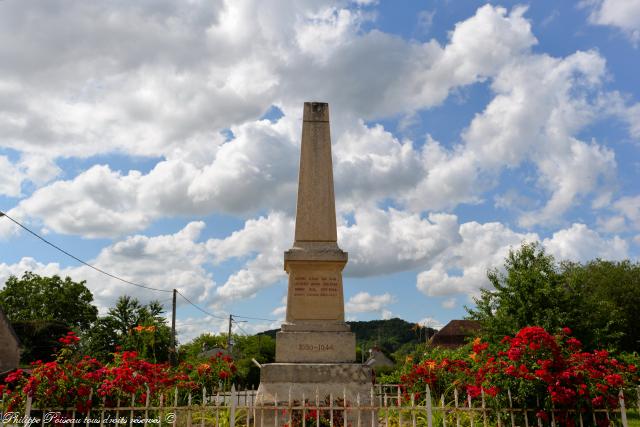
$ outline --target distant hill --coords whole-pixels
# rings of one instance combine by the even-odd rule
[[[358,346],[366,351],[370,348],[375,347],[379,348],[388,355],[398,352],[403,347],[413,347],[419,343],[434,335],[436,330],[432,328],[422,327],[398,318],[393,318],[386,320],[359,321],[347,322],[351,327],[351,331],[355,333]],[[279,329],[275,329],[262,332],[258,334],[268,335],[274,338]]]

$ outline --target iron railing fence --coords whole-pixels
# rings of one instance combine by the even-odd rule
[[[130,400],[119,399],[109,406],[107,399],[90,399],[94,404],[84,414],[71,407],[40,407],[30,396],[22,407],[10,412],[5,411],[5,395],[0,401],[0,427],[20,426],[33,427],[49,425],[122,426],[152,426],[181,427],[185,426],[246,427],[471,427],[556,427],[571,425],[577,427],[610,425],[628,427],[640,426],[640,387],[618,391],[618,407],[595,409],[547,409],[543,418],[538,412],[544,410],[539,404],[528,407],[517,407],[508,389],[506,408],[492,405],[493,400],[483,392],[478,399],[462,398],[457,389],[453,389],[453,399],[447,400],[444,395],[434,396],[428,385],[423,393],[403,394],[399,385],[382,384],[372,387],[369,396],[357,395],[354,401],[346,400],[347,390],[340,396],[302,396],[300,400],[293,399],[291,389],[288,396],[275,396],[268,401],[259,399],[256,390],[238,390],[233,385],[229,391],[209,393],[203,388],[201,393],[181,393],[176,390],[170,396],[163,394],[153,397],[147,392],[144,404],[137,402],[137,396],[132,395]],[[633,396],[633,402],[624,396]]]

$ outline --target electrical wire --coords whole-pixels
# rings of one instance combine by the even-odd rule
[[[233,314],[233,317],[241,318],[246,319],[258,320],[274,322],[278,320],[274,319],[270,319],[254,317],[245,316]]]
[[[227,317],[222,317],[209,312],[205,310],[191,301],[178,290],[175,291],[186,301],[194,307],[205,314],[212,317],[219,319],[227,319]]]
[[[26,231],[47,244],[68,256],[84,265],[112,278],[137,287],[160,292],[171,293],[172,290],[161,289],[133,282],[122,278],[114,274],[108,272],[88,263],[49,241],[0,210],[0,217],[5,217]]]
[[[171,293],[173,290],[160,289],[127,280],[99,268],[83,260],[51,242],[8,215],[4,212],[0,211],[0,217],[5,217],[15,224],[43,242],[80,263],[100,273],[127,284],[146,289],[159,292]],[[223,317],[213,314],[194,303],[178,290],[175,291],[186,301],[191,305],[203,313],[214,318],[221,319],[225,319],[228,317]],[[268,321],[273,322],[277,320],[273,319],[270,319],[238,315],[231,315],[234,317],[245,319]],[[162,300],[161,302],[170,300],[172,299]]]

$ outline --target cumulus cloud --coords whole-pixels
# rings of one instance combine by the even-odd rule
[[[600,258],[608,260],[621,260],[629,257],[628,246],[626,241],[617,236],[608,239],[601,236],[595,231],[590,229],[584,224],[575,223],[568,229],[560,230],[554,233],[551,238],[544,239],[542,243],[549,253],[553,255],[560,260],[568,260],[580,262],[585,262],[596,258]]]
[[[625,33],[636,48],[640,40],[640,1],[636,0],[595,0],[590,2],[592,9],[589,19],[590,22],[597,25],[603,25],[616,27]]]
[[[345,271],[346,275],[360,277],[406,270],[420,265],[442,253],[445,249],[459,241],[457,218],[453,215],[445,214],[431,214],[425,219],[419,215],[393,209],[383,210],[370,207],[361,207],[355,211],[353,225],[342,225],[338,227],[338,234],[341,247],[350,253],[350,260]]]
[[[214,262],[219,263],[232,258],[239,258],[250,257],[242,268],[231,275],[216,291],[218,301],[224,301],[252,297],[260,290],[284,279],[286,275],[282,266],[283,253],[293,242],[294,223],[292,218],[280,212],[272,212],[268,216],[246,221],[244,227],[223,239],[211,239],[206,242],[207,251],[212,255]]]
[[[475,203],[480,201],[482,193],[495,186],[502,170],[519,168],[528,162],[534,164],[538,172],[537,187],[549,196],[547,203],[541,208],[524,211],[519,219],[522,226],[530,227],[543,222],[556,221],[572,206],[586,197],[610,191],[616,168],[616,162],[612,150],[596,143],[581,141],[574,136],[600,114],[620,114],[620,105],[615,107],[603,101],[598,91],[605,74],[605,61],[597,52],[578,52],[562,59],[552,58],[545,55],[528,55],[522,56],[503,66],[493,80],[491,87],[496,95],[481,113],[477,114],[462,135],[463,143],[450,150],[445,149],[440,143],[431,139],[426,142],[422,153],[426,171],[425,176],[406,197],[410,206],[417,210],[451,208],[461,203]]]
[[[420,291],[429,296],[447,296],[459,294],[470,296],[478,295],[480,287],[485,287],[489,285],[486,275],[488,269],[501,266],[508,252],[511,247],[518,247],[523,240],[532,241],[539,239],[537,235],[517,233],[500,223],[485,223],[469,222],[460,225],[459,231],[461,240],[432,262],[429,268],[417,274],[417,287]]]
[[[387,306],[396,302],[397,300],[394,296],[389,293],[386,293],[378,295],[373,295],[367,292],[359,292],[351,297],[345,304],[345,309],[346,313],[350,314],[370,312],[380,312],[381,318],[385,315],[390,315],[391,313],[387,308]]]
[[[0,264],[0,283],[4,283],[10,275],[21,276],[24,271],[31,271],[43,275],[52,275],[69,276],[76,280],[86,280],[88,288],[92,291],[96,304],[103,312],[115,302],[119,296],[126,294],[137,298],[144,302],[156,299],[160,300],[170,298],[172,290],[176,288],[188,298],[196,303],[207,304],[216,285],[212,275],[204,268],[209,259],[204,243],[198,242],[200,233],[205,226],[204,222],[192,222],[174,234],[161,235],[151,237],[140,235],[132,236],[103,248],[97,256],[87,262],[103,270],[117,275],[123,279],[166,291],[158,292],[129,285],[104,275],[86,266],[70,267],[62,267],[56,263],[44,264],[26,256],[14,264]]]
[[[504,260],[510,249],[517,250],[523,242],[540,241],[547,252],[555,257],[557,261],[566,260],[584,262],[597,258],[618,260],[629,257],[627,241],[617,236],[607,238],[583,224],[574,224],[568,228],[557,231],[551,237],[542,239],[535,233],[519,233],[499,223],[486,223],[468,222],[460,225],[460,233],[462,240],[457,244],[449,248],[433,261],[429,263],[428,268],[417,275],[417,289],[429,296],[449,296],[442,304],[445,308],[455,305],[456,301],[452,296],[460,294],[469,298],[478,296],[480,288],[491,288],[487,276],[487,271],[494,268],[503,269]]]

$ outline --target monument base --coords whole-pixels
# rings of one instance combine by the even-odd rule
[[[356,346],[356,341],[355,334],[351,332],[333,332],[319,331],[289,332],[281,331],[276,333],[276,353],[275,358],[277,363],[287,363],[291,362],[300,363],[350,363],[355,362]]]
[[[256,425],[268,427],[276,425],[280,427],[288,423],[290,414],[282,411],[283,407],[291,406],[303,406],[303,402],[307,400],[307,406],[315,406],[317,401],[321,407],[329,406],[330,398],[333,398],[334,417],[344,417],[344,401],[346,400],[347,411],[346,415],[348,423],[356,425],[368,426],[377,425],[377,420],[370,410],[356,410],[359,401],[361,406],[370,406],[373,389],[373,369],[362,364],[346,363],[274,363],[263,365],[261,369],[261,379],[256,398]],[[277,418],[274,410],[268,410],[277,403],[279,407]],[[322,410],[323,416],[329,416],[328,411]],[[292,416],[302,416],[300,412]]]

